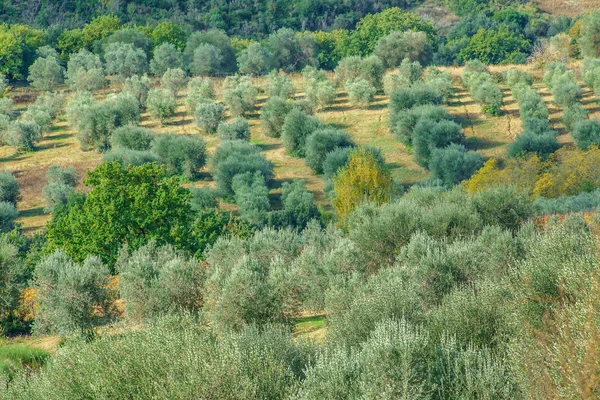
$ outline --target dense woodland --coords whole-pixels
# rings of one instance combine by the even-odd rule
[[[351,1],[27,1],[13,0],[0,5],[0,187],[0,399],[600,399],[600,215],[600,9],[583,11],[578,18],[546,14],[530,2],[473,0],[361,2]]]

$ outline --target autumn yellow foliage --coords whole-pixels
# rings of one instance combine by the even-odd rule
[[[339,173],[334,179],[334,192],[333,205],[339,220],[342,225],[346,220],[348,215],[358,206],[363,203],[383,204],[391,200],[393,191],[393,182],[389,172],[376,157],[372,152],[364,149],[359,149],[352,152],[349,158],[347,167]]]

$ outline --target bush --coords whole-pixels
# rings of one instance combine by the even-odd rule
[[[284,122],[281,135],[284,146],[289,154],[298,157],[304,157],[305,153],[305,147],[306,139],[316,130],[324,125],[316,118],[310,115],[309,115],[297,108],[293,108],[286,116]]]
[[[154,240],[130,254],[126,247],[121,251],[116,266],[119,276],[119,292],[124,303],[127,318],[134,321],[138,321],[180,311],[195,311],[199,309],[203,301],[203,286],[205,278],[205,268],[194,258],[189,258],[182,252],[169,245],[159,246]]]
[[[0,174],[0,202],[7,202],[15,205],[20,198],[20,191],[19,186],[16,179],[13,174],[9,171],[2,171]]]
[[[196,125],[207,133],[212,134],[216,132],[218,128],[221,123],[225,118],[224,114],[225,110],[224,106],[219,103],[202,103],[197,106],[195,114],[195,119]]]
[[[251,43],[246,50],[244,50],[238,59],[238,64],[239,72],[243,74],[262,75],[266,73],[271,69],[272,59],[272,54],[259,43]]]
[[[337,148],[331,151],[327,154],[323,163],[323,179],[326,183],[325,191],[330,193],[333,189],[333,177],[339,172],[347,166],[349,158],[353,148],[349,147],[340,147],[342,148]]]
[[[35,317],[34,330],[39,333],[57,333],[63,335],[85,331],[103,323],[109,322],[114,314],[114,301],[117,294],[110,288],[109,269],[96,257],[89,257],[80,265],[76,264],[66,255],[62,251],[57,251],[43,259],[36,265],[34,276],[34,286],[39,307]]]
[[[507,157],[511,158],[527,156],[530,153],[535,153],[539,158],[543,160],[547,159],[549,155],[556,151],[560,146],[557,141],[555,132],[546,132],[539,134],[526,131],[519,135],[518,135],[509,148],[507,153]]]
[[[305,157],[305,162],[315,174],[323,174],[323,163],[327,154],[331,151],[339,147],[351,147],[354,145],[347,133],[341,130],[335,128],[325,127],[316,130],[306,138]]]
[[[266,185],[264,176],[258,171],[253,173],[249,172],[234,175],[232,182],[232,187],[234,194],[235,202],[238,206],[241,217],[247,222],[252,225],[260,227],[266,223],[267,219],[267,213],[270,207],[269,198],[269,191]]]
[[[288,74],[282,71],[273,71],[267,75],[266,80],[266,92],[268,97],[279,97],[285,99],[289,99],[293,97],[295,90],[294,86]]]
[[[176,68],[174,69],[168,69],[162,76],[161,83],[164,88],[170,91],[175,95],[186,86],[187,77],[185,72],[180,68]]]
[[[269,225],[280,227],[289,227],[297,229],[305,229],[310,221],[319,217],[319,213],[315,201],[314,195],[308,191],[304,182],[300,180],[294,180],[290,183],[285,181],[282,185],[282,194],[281,198],[283,209],[269,214]]]
[[[45,108],[33,104],[28,107],[26,111],[22,113],[21,117],[21,121],[27,121],[32,122],[36,124],[40,127],[42,133],[46,133],[50,131],[52,127],[52,116],[47,112]]]
[[[0,74],[0,97],[3,96],[5,91],[8,86],[8,81],[5,75],[4,74]]]
[[[195,178],[198,174],[198,170],[204,166],[206,162],[206,152],[204,140],[201,137],[172,134],[162,134],[156,136],[152,150],[167,167],[170,174],[177,175],[181,175],[189,179]]]
[[[600,190],[598,189],[592,192],[583,192],[579,194],[570,196],[568,195],[562,196],[552,199],[541,197],[537,197],[533,204],[536,210],[538,210],[540,215],[551,214],[562,214],[582,212],[593,211],[600,207]]]
[[[454,93],[454,89],[452,81],[452,77],[450,73],[439,70],[435,68],[429,67],[425,72],[423,76],[424,83],[437,90],[443,101],[447,101]]]
[[[29,68],[28,80],[36,89],[44,91],[51,91],[59,85],[63,83],[64,73],[64,69],[58,62],[57,58],[50,56],[48,57],[39,57]]]
[[[170,69],[184,69],[183,56],[180,50],[170,43],[163,43],[155,48],[153,52],[153,57],[150,63],[150,71],[155,76],[162,76]]]
[[[401,142],[408,146],[412,144],[412,133],[417,123],[421,120],[428,120],[438,122],[445,120],[451,120],[452,117],[442,106],[429,104],[426,104],[399,111],[390,117],[390,126],[392,131]]]
[[[207,76],[214,75],[223,70],[224,59],[220,50],[215,46],[205,43],[206,44],[201,44],[195,49],[192,61],[189,67],[191,72],[198,75]]]
[[[533,79],[530,73],[526,71],[522,71],[516,68],[511,68],[510,70],[506,71],[505,76],[505,80],[507,85],[512,88],[518,85],[522,84],[528,86],[532,85]]]
[[[442,103],[442,97],[433,87],[423,84],[416,84],[408,88],[403,87],[399,88],[391,94],[389,107],[391,119],[400,111],[412,108],[416,106],[428,104],[438,105]]]
[[[310,73],[310,67],[306,67],[303,72],[305,93],[305,97],[310,103],[312,109],[323,109],[333,104],[336,96],[336,90],[332,82],[327,79],[325,75],[313,69],[315,73]]]
[[[524,223],[535,213],[531,203],[528,198],[527,194],[511,187],[506,187],[498,186],[485,189],[476,193],[473,198],[475,208],[481,217],[485,225],[495,225],[512,231],[517,232]]]
[[[209,187],[205,187],[201,188],[190,188],[191,196],[190,203],[193,210],[199,212],[205,209],[210,208],[214,208],[218,207],[217,192]]]
[[[565,108],[563,112],[563,115],[561,120],[565,126],[566,130],[571,132],[574,128],[577,123],[588,118],[589,114],[588,110],[583,107],[580,103],[577,103]]]
[[[528,119],[548,119],[549,115],[548,109],[545,103],[542,99],[540,95],[536,93],[533,89],[528,88],[527,90],[520,92],[517,99],[519,103],[519,111],[521,120],[524,121]]]
[[[176,100],[174,94],[171,90],[165,89],[153,89],[148,93],[147,104],[147,110],[152,117],[159,120],[162,126],[169,118],[175,116]]]
[[[223,122],[219,124],[217,131],[219,139],[223,141],[234,140],[240,140],[249,141],[251,136],[250,127],[247,121],[240,117],[238,117],[233,120],[229,122]]]
[[[429,168],[434,179],[438,179],[447,187],[451,187],[469,178],[478,170],[482,167],[484,162],[482,156],[473,151],[467,151],[463,145],[455,144],[450,144],[447,148],[434,149],[431,155],[431,159],[429,163]]]
[[[592,145],[600,145],[600,120],[596,119],[592,119],[590,120],[585,120],[577,122],[574,127],[573,131],[572,136],[576,144],[579,149],[586,150]]]
[[[3,97],[5,98],[0,98],[0,115],[4,115],[8,117],[9,119],[13,117],[13,106],[14,104],[12,99],[7,97]]]
[[[350,102],[353,106],[357,106],[361,108],[368,108],[370,104],[374,99],[375,94],[376,90],[369,82],[364,79],[359,78],[352,81],[346,81],[345,88],[348,93]]]
[[[192,78],[188,83],[188,93],[186,101],[186,106],[188,114],[194,114],[199,104],[206,103],[212,103],[215,97],[212,82],[209,78]]]
[[[42,190],[42,197],[44,204],[44,212],[48,213],[52,213],[57,207],[66,205],[68,201],[69,196],[74,192],[74,187],[72,186],[61,183],[50,183],[44,186]]]
[[[348,81],[354,80],[360,78],[367,80],[371,85],[378,89],[382,86],[382,80],[385,68],[380,58],[374,55],[366,58],[363,58],[356,56],[347,57],[341,60],[335,70],[335,79],[338,85],[343,84]]]
[[[123,88],[123,92],[128,93],[134,96],[138,101],[141,107],[146,107],[146,104],[149,92],[152,90],[152,85],[150,80],[147,75],[140,76],[136,75],[128,78],[124,81]]]
[[[386,68],[394,68],[399,66],[404,59],[408,59],[409,62],[416,61],[426,65],[430,60],[432,55],[432,49],[427,36],[424,32],[418,32],[406,31],[404,32],[393,32],[386,36],[379,39],[375,48],[374,52],[382,61]]]
[[[232,187],[232,183],[233,179],[236,175],[248,172],[253,173],[258,171],[264,176],[266,183],[272,178],[273,165],[260,154],[259,149],[255,146],[245,142],[236,140],[236,141],[223,142],[216,150],[213,156],[212,161],[213,176],[217,184],[217,192],[221,197],[232,198],[234,194]]]
[[[499,115],[502,104],[502,99],[503,95],[499,86],[495,82],[485,81],[480,83],[472,93],[473,99],[478,103],[482,105],[482,111],[487,114],[495,116]]]
[[[253,87],[250,78],[243,76],[231,76],[226,78],[223,84],[223,101],[228,108],[233,117],[237,117],[254,110],[257,94],[257,90]]]
[[[84,91],[93,91],[101,89],[104,85],[105,78],[103,65],[99,56],[91,53],[84,48],[77,53],[71,55],[67,64],[66,78],[66,82],[72,89]]]
[[[47,112],[48,112],[53,119],[57,118],[63,111],[65,100],[65,96],[63,92],[58,93],[46,92],[36,98],[34,105]]]
[[[51,165],[48,169],[46,174],[47,182],[50,184],[62,184],[73,187],[77,185],[79,178],[78,174],[74,166],[71,166],[63,168],[58,165]]]
[[[16,121],[10,124],[7,131],[3,136],[3,140],[7,145],[16,147],[18,151],[33,151],[35,148],[35,143],[42,138],[42,131],[40,126],[36,122],[24,120],[22,121]]]
[[[284,124],[285,118],[291,107],[291,103],[286,99],[278,97],[270,97],[262,108],[262,112],[260,117],[264,134],[269,137],[279,137]]]
[[[108,44],[105,48],[105,53],[104,55],[106,63],[105,67],[106,71],[109,75],[117,75],[121,80],[136,75],[142,75],[148,70],[146,51],[136,47],[130,43],[121,43],[117,42]]]
[[[576,84],[572,71],[568,71],[561,74],[554,74],[551,83],[551,90],[554,97],[554,102],[563,108],[571,106],[580,100],[582,96],[582,90],[580,86]]]
[[[19,213],[14,204],[9,202],[4,201],[0,201],[0,233],[4,233],[12,231],[15,227],[15,221],[18,217]]]
[[[129,125],[115,129],[111,136],[111,148],[124,148],[134,150],[143,151],[150,150],[156,135],[151,130],[141,127],[133,126]]]
[[[413,148],[413,155],[418,164],[428,169],[433,150],[437,148],[442,148],[454,143],[460,143],[464,138],[464,134],[460,125],[452,121],[446,120],[442,120],[438,122],[426,119],[422,119],[418,121],[413,130],[411,140]]]

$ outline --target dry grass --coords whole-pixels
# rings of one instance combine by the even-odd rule
[[[54,129],[39,143],[36,152],[19,154],[11,147],[0,147],[0,159],[3,168],[14,172],[21,187],[22,198],[18,205],[21,215],[19,221],[28,232],[42,230],[49,217],[43,213],[41,190],[46,183],[45,172],[51,164],[74,165],[82,177],[101,162],[102,156],[94,151],[81,151],[74,133],[63,119],[56,123]],[[389,98],[379,94],[369,109],[358,109],[351,106],[345,93],[340,92],[334,104],[330,107],[317,113],[323,121],[348,131],[356,143],[380,148],[390,166],[393,175],[403,183],[409,185],[427,178],[429,173],[414,162],[411,152],[392,135],[387,124]],[[462,70],[459,66],[442,68],[452,74],[456,83],[456,95],[450,99],[447,108],[463,125],[467,139],[467,147],[479,151],[486,157],[502,157],[510,144],[521,130],[517,104],[507,87],[502,86],[504,93],[504,104],[502,116],[489,118],[481,112],[481,108],[462,87],[459,80]],[[313,175],[302,159],[292,157],[287,154],[280,139],[267,137],[263,132],[260,119],[260,108],[266,100],[264,78],[256,78],[254,84],[262,90],[257,101],[257,111],[247,117],[251,127],[251,140],[274,165],[275,179],[271,191],[273,201],[277,205],[282,183],[294,179],[304,179],[320,204],[328,207],[323,181],[320,177]],[[145,112],[142,116],[141,125],[161,133],[202,135],[206,142],[209,154],[215,150],[219,143],[217,136],[205,135],[197,129],[192,118],[185,112],[185,92],[179,94],[176,116],[162,126]],[[552,124],[561,134],[560,143],[572,143],[571,136],[565,133],[560,120],[563,112],[552,104],[552,97],[542,84],[537,83],[533,86],[542,95],[550,110]],[[16,108],[21,110],[36,99],[37,94],[26,87],[16,87],[11,94],[17,102]],[[600,117],[600,108],[594,95],[588,88],[584,88],[583,105],[590,110],[590,117]],[[194,187],[215,186],[206,168],[201,179],[188,185]],[[303,97],[301,76],[297,74],[291,77],[297,90],[296,97]],[[103,99],[107,94],[119,91],[119,84],[113,84],[96,95]],[[518,66],[529,71],[539,80],[543,72],[529,66]],[[214,80],[217,98],[221,98],[222,77]],[[491,72],[499,74],[513,66],[491,66]],[[235,206],[223,204],[228,209],[234,210]],[[575,63],[571,67],[576,69],[580,66]]]
[[[573,17],[579,16],[591,11],[596,10],[600,7],[598,0],[532,0],[538,6],[541,11],[555,15],[565,15]]]

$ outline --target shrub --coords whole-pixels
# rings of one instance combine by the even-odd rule
[[[59,85],[63,83],[64,73],[64,69],[58,62],[57,58],[50,56],[48,57],[39,57],[29,68],[28,80],[36,89],[44,91],[51,91]]]
[[[57,118],[63,111],[65,100],[65,96],[63,92],[58,93],[46,92],[36,98],[34,105],[48,112],[53,119]]]
[[[204,76],[213,75],[223,70],[223,65],[224,59],[222,53],[216,46],[205,43],[206,44],[201,44],[195,49],[192,61],[189,67],[191,72],[195,74]]]
[[[580,121],[587,119],[589,114],[588,110],[583,107],[580,103],[576,103],[566,108],[565,107],[561,121],[562,121],[567,131],[573,131],[576,124]]]
[[[13,106],[14,104],[12,99],[7,97],[3,97],[5,98],[0,98],[0,115],[4,115],[8,117],[9,119],[13,117]]]
[[[69,197],[74,191],[73,186],[68,185],[61,183],[50,183],[44,186],[42,190],[42,197],[44,204],[44,212],[48,213],[52,213],[57,207],[66,205]]]
[[[485,81],[478,85],[476,89],[472,93],[473,98],[475,101],[483,106],[482,111],[487,114],[496,116],[499,115],[502,104],[502,99],[503,95],[499,86],[495,82]]]
[[[109,284],[108,269],[98,257],[89,257],[80,265],[76,264],[66,255],[62,251],[57,251],[43,259],[36,265],[34,276],[34,286],[39,307],[35,317],[34,330],[39,333],[57,333],[64,335],[79,331],[85,331],[103,323],[109,322],[114,314],[114,301],[116,294]]]
[[[19,248],[8,239],[6,234],[0,242],[0,280],[4,283],[0,289],[0,296],[3,300],[0,306],[0,326],[5,334],[17,333],[23,325],[16,314],[19,304],[21,293],[25,287],[30,274],[27,271],[23,261],[19,256]],[[7,232],[12,230],[11,224],[13,220],[14,208],[13,204],[0,202],[0,231]],[[6,352],[3,352],[3,356],[6,357]]]
[[[556,74],[552,77],[551,86],[551,90],[554,97],[554,102],[563,108],[571,106],[581,99],[582,95],[582,90],[580,86],[576,84],[572,71],[568,71],[561,74]]]
[[[129,125],[115,129],[111,136],[111,148],[124,148],[134,150],[143,151],[150,150],[156,135],[151,130],[141,127],[133,126]]]
[[[443,101],[447,101],[454,93],[454,89],[452,81],[452,77],[450,73],[439,70],[435,68],[429,67],[423,75],[423,79],[424,83],[437,90]]]
[[[510,70],[506,71],[505,76],[505,80],[507,85],[512,88],[518,85],[523,84],[529,86],[533,84],[533,79],[530,73],[526,71],[522,71],[517,68],[511,68]]]
[[[168,69],[162,76],[161,83],[166,89],[171,91],[175,95],[186,86],[187,77],[185,72],[180,68],[176,68],[174,69]]]
[[[374,99],[375,94],[376,90],[369,82],[364,79],[359,78],[352,81],[346,81],[345,88],[348,93],[350,102],[353,106],[357,106],[361,108],[368,108],[370,104]]]
[[[57,184],[62,184],[73,187],[77,185],[79,178],[78,174],[74,166],[71,166],[63,168],[58,165],[51,165],[48,169],[46,174],[47,182],[50,184],[56,183]]]
[[[353,148],[349,147],[340,147],[342,148],[337,148],[331,151],[327,154],[323,163],[323,179],[326,183],[325,190],[328,193],[332,192],[333,188],[333,177],[339,172],[347,166],[349,158]]]
[[[244,50],[238,59],[238,64],[239,72],[243,74],[261,75],[266,73],[271,69],[272,59],[272,55],[268,50],[258,43],[251,43],[246,50]]]
[[[217,131],[219,139],[223,141],[234,140],[240,140],[249,141],[251,136],[250,127],[247,121],[241,117],[238,117],[233,120],[229,122],[221,122],[218,127]]]
[[[279,137],[284,124],[285,117],[291,108],[291,104],[286,99],[278,97],[270,97],[262,108],[262,112],[260,117],[264,134],[269,137]]]
[[[405,86],[409,86],[420,79],[423,72],[423,69],[421,65],[418,61],[413,61],[411,62],[409,58],[404,58],[399,66],[399,74],[402,78],[404,82],[406,82]]]
[[[530,153],[535,153],[539,158],[544,160],[551,154],[557,150],[560,146],[557,141],[555,132],[546,132],[539,134],[526,131],[519,135],[518,135],[509,148],[507,153],[507,157],[512,158],[525,156]]]
[[[259,227],[264,225],[267,220],[267,213],[270,207],[269,200],[269,191],[266,185],[264,176],[258,171],[253,173],[249,172],[234,175],[232,182],[232,187],[234,194],[235,202],[238,206],[241,217],[250,224]]]
[[[52,127],[52,116],[47,112],[45,108],[33,104],[28,107],[26,111],[22,113],[21,117],[21,121],[27,121],[32,122],[38,125],[42,133],[46,133],[50,131]]]
[[[310,103],[313,109],[324,109],[333,104],[336,96],[336,91],[335,87],[331,81],[326,79],[322,80],[317,80],[308,85],[305,85],[305,91],[306,97]]]
[[[121,43],[117,42],[108,44],[105,49],[106,72],[110,75],[117,75],[121,80],[136,75],[143,75],[147,70],[147,57],[145,51],[139,48],[136,48],[132,43]]]
[[[421,120],[428,120],[438,122],[445,120],[451,120],[451,116],[442,106],[429,104],[426,104],[399,111],[390,117],[390,126],[392,131],[400,141],[406,145],[412,145],[412,132],[417,123]]]
[[[282,185],[282,194],[281,198],[283,209],[278,211],[272,212],[269,216],[269,226],[288,227],[299,229],[305,229],[310,221],[319,217],[319,213],[315,201],[314,195],[308,191],[304,182],[300,180],[294,180],[290,183],[285,181]]]
[[[148,93],[147,104],[147,110],[152,117],[159,120],[162,126],[169,118],[175,116],[176,100],[172,91],[167,89],[153,89]]]
[[[19,213],[14,204],[9,202],[4,201],[0,201],[0,233],[4,233],[9,232],[13,230],[15,226],[15,221],[18,217]]]
[[[191,196],[190,203],[193,210],[199,212],[205,209],[210,208],[214,208],[218,207],[217,194],[215,190],[208,187],[201,188],[190,188]]]
[[[2,142],[2,138],[4,134],[8,128],[10,124],[10,118],[5,115],[0,113],[0,142]]]
[[[257,94],[257,90],[253,87],[250,78],[243,76],[231,76],[226,78],[223,84],[223,101],[228,108],[233,117],[237,117],[254,110]]]
[[[236,175],[248,172],[253,173],[258,171],[264,176],[266,183],[272,178],[273,165],[261,155],[257,147],[248,143],[241,141],[224,142],[218,147],[213,156],[212,161],[213,176],[217,184],[217,191],[221,197],[232,198],[234,194],[232,187],[232,183],[233,179]]]
[[[339,147],[351,147],[354,145],[347,133],[341,130],[335,128],[325,127],[316,130],[306,138],[305,157],[305,162],[315,174],[323,174],[323,163],[327,154],[331,151]]]
[[[188,93],[186,101],[186,107],[189,114],[194,114],[199,104],[204,103],[212,103],[215,97],[212,82],[209,78],[192,78],[188,83]]]
[[[266,92],[268,97],[279,97],[285,99],[289,99],[293,97],[295,90],[294,86],[288,74],[282,71],[273,71],[267,75],[266,80]]]
[[[520,118],[524,121],[528,119],[548,119],[549,115],[548,109],[544,101],[542,100],[541,96],[531,89],[527,89],[518,95],[519,108]]]
[[[377,89],[382,86],[382,80],[385,68],[380,58],[374,55],[366,58],[363,58],[356,56],[347,57],[341,60],[335,70],[335,79],[338,84],[344,84],[345,82],[361,78],[366,80]]]
[[[3,136],[3,140],[7,145],[16,147],[18,151],[33,151],[35,147],[35,143],[42,138],[42,131],[40,126],[36,122],[24,120],[22,121],[16,121],[10,124],[7,131]]]
[[[116,264],[116,269],[119,274],[119,292],[124,303],[127,319],[137,321],[181,311],[194,311],[200,309],[202,302],[203,286],[205,278],[205,268],[194,258],[189,258],[182,252],[169,245],[159,246],[154,240],[130,254],[127,248],[123,249]]]
[[[182,175],[189,179],[193,179],[197,176],[198,170],[204,166],[206,161],[206,152],[204,140],[200,137],[174,134],[162,134],[156,136],[152,148],[152,150],[167,167],[170,174],[177,175]]]
[[[391,200],[393,193],[393,182],[389,171],[383,162],[370,151],[363,149],[355,149],[349,153],[349,159],[346,167],[338,172],[333,179],[333,198],[332,203],[335,209],[336,214],[341,222],[345,223],[350,213],[354,211],[360,204],[365,203],[380,205]]]
[[[15,205],[20,198],[20,191],[19,186],[16,179],[13,174],[9,171],[2,171],[0,174],[0,202],[7,202]]]
[[[427,36],[424,32],[418,32],[406,31],[404,32],[393,32],[386,36],[379,39],[374,51],[375,55],[379,56],[386,68],[393,68],[398,67],[403,60],[416,61],[425,64],[431,59],[432,53],[432,49]]]
[[[527,194],[514,188],[510,187],[497,186],[485,189],[480,191],[475,194],[473,199],[475,208],[486,225],[496,225],[515,232],[519,230],[522,224],[526,222],[530,216],[534,215],[534,210],[531,203],[528,198]]]
[[[579,149],[586,150],[592,145],[600,145],[600,120],[596,119],[589,120],[583,120],[576,123],[573,130],[572,136],[576,144]]]
[[[105,78],[103,65],[99,56],[91,53],[84,48],[77,53],[71,55],[67,64],[66,78],[66,82],[72,89],[86,91],[92,91],[101,89],[104,85]]]
[[[225,110],[224,106],[219,103],[202,103],[197,106],[195,114],[195,120],[198,127],[202,129],[207,133],[212,134],[216,132],[218,128],[221,123],[225,118],[224,114]]]
[[[442,148],[454,143],[460,143],[464,138],[464,134],[460,125],[452,121],[446,120],[442,120],[438,122],[426,119],[422,119],[418,121],[413,130],[411,140],[413,148],[413,156],[418,163],[425,168],[429,168],[432,151],[437,148]]]
[[[442,97],[433,87],[423,84],[416,84],[408,88],[403,87],[399,88],[391,94],[389,107],[390,111],[390,116],[396,115],[399,111],[409,109],[421,105],[429,104],[438,105],[442,103]]]
[[[538,210],[540,215],[551,214],[562,214],[592,211],[598,209],[600,206],[600,190],[598,189],[592,192],[583,192],[579,194],[570,196],[568,195],[562,196],[552,199],[541,197],[536,198],[533,204],[535,209]]]
[[[150,80],[147,75],[139,76],[135,75],[128,78],[124,81],[123,88],[123,92],[128,93],[134,96],[138,101],[141,107],[145,107],[149,93],[152,89],[152,85]]]
[[[3,96],[8,86],[8,81],[5,75],[4,74],[0,74],[0,97]]]
[[[150,63],[150,71],[155,76],[162,76],[170,69],[183,69],[184,66],[183,61],[183,55],[180,50],[170,43],[163,43],[155,48],[153,52],[153,57]]]
[[[289,154],[298,157],[304,157],[305,153],[305,147],[306,140],[314,131],[323,126],[323,124],[316,118],[309,115],[297,108],[293,108],[285,117],[281,135],[284,146]]]
[[[482,156],[473,151],[467,151],[463,145],[455,144],[450,144],[447,148],[434,149],[431,155],[431,159],[429,163],[429,168],[434,179],[438,179],[447,187],[451,187],[459,183],[464,180],[468,179],[478,170],[482,167],[484,162]]]

